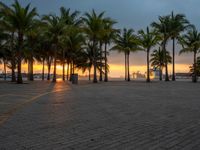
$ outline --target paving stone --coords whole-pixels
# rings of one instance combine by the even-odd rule
[[[3,102],[8,102],[14,106],[19,102],[25,102],[36,97],[32,102],[19,109],[12,115],[10,119],[0,126],[0,150],[26,149],[30,150],[59,150],[63,149],[76,150],[104,150],[108,149],[119,150],[125,149],[126,150],[180,150],[184,149],[188,150],[192,149],[197,150],[200,148],[200,96],[199,92],[200,88],[200,83],[195,84],[188,82],[155,82],[148,84],[144,82],[112,82],[95,84],[91,84],[87,82],[79,82],[79,85],[71,85],[69,82],[53,84],[46,82],[36,82],[25,85],[21,85],[0,83],[0,108],[5,107],[4,111],[12,108],[11,106],[7,107]],[[17,95],[15,101],[12,95]],[[3,96],[6,99],[2,100]]]

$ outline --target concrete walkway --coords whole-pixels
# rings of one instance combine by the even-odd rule
[[[154,82],[149,84],[142,82],[113,82],[94,84],[82,82],[78,85],[72,85],[68,83],[61,83],[54,84],[46,82],[33,82],[33,83],[21,85],[14,84],[0,83],[0,116],[1,121],[0,128],[0,150],[27,149],[37,150],[64,149],[79,150],[110,149],[117,150],[130,149],[148,150],[161,149],[200,150],[200,83],[195,84],[188,82]]]

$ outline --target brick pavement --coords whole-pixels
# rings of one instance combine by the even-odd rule
[[[4,150],[22,149],[45,150],[53,149],[58,150],[62,149],[77,150],[102,150],[112,149],[127,150],[137,149],[142,150],[166,150],[170,149],[191,150],[200,150],[200,144],[200,83],[195,84],[188,82],[154,82],[149,84],[142,82],[113,82],[96,84],[82,83],[79,85],[70,85],[67,83],[57,83],[57,89],[65,89],[53,92],[52,84],[46,83],[43,84],[39,83],[31,83],[26,89],[31,92],[33,87],[39,87],[34,91],[33,89],[34,96],[48,91],[49,93],[39,97],[29,104],[15,112],[13,116],[6,122],[0,126],[0,149]],[[18,95],[25,85],[22,85],[22,89],[15,88]]]

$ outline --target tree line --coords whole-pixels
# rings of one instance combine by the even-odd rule
[[[160,70],[160,80],[162,80],[163,69],[165,69],[165,81],[169,81],[168,68],[168,64],[172,62],[172,80],[175,81],[175,51],[176,44],[180,44],[182,48],[179,53],[192,52],[194,56],[193,64],[190,69],[192,73],[193,82],[197,82],[197,75],[199,74],[200,66],[198,55],[200,46],[200,34],[194,26],[186,18],[185,14],[176,14],[172,13],[168,15],[158,17],[158,20],[150,24],[145,30],[143,29],[136,32],[132,29],[119,29],[115,27],[117,21],[109,17],[105,16],[105,12],[98,13],[93,10],[82,15],[79,11],[72,11],[61,6],[59,15],[53,14],[44,15],[40,16],[37,12],[37,8],[32,8],[30,4],[24,7],[16,0],[10,7],[0,1],[0,62],[3,63],[5,74],[7,66],[11,71],[12,75],[11,82],[23,83],[22,76],[22,63],[28,63],[28,80],[34,80],[33,71],[34,60],[42,64],[42,80],[44,80],[45,65],[47,65],[47,80],[50,80],[50,75],[52,64],[53,66],[53,77],[52,81],[56,83],[56,68],[57,64],[61,64],[63,68],[62,80],[71,80],[71,75],[75,73],[75,70],[81,70],[84,72],[89,71],[89,80],[91,80],[91,75],[93,75],[93,82],[97,83],[98,80],[107,82],[108,78],[109,68],[107,56],[112,49],[124,54],[125,60],[125,80],[130,81],[129,57],[131,52],[142,51],[146,51],[147,73],[147,77],[146,81],[150,83],[150,66]],[[172,40],[172,57],[166,48],[167,44]],[[65,70],[65,66],[67,66],[67,70]]]

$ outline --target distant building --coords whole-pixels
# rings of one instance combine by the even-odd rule
[[[176,73],[176,78],[179,79],[186,79],[191,78],[191,75],[193,74],[189,73]]]
[[[154,77],[152,78],[156,79],[159,79],[160,74],[160,70],[156,68],[153,68],[152,71]]]
[[[150,79],[159,79],[159,72],[160,74],[159,69],[156,69],[154,68],[149,70],[150,74]],[[147,72],[145,72],[145,78],[147,78]]]
[[[132,73],[133,79],[145,78],[145,74],[140,73],[140,71],[137,71],[136,74],[134,71],[133,75]]]

